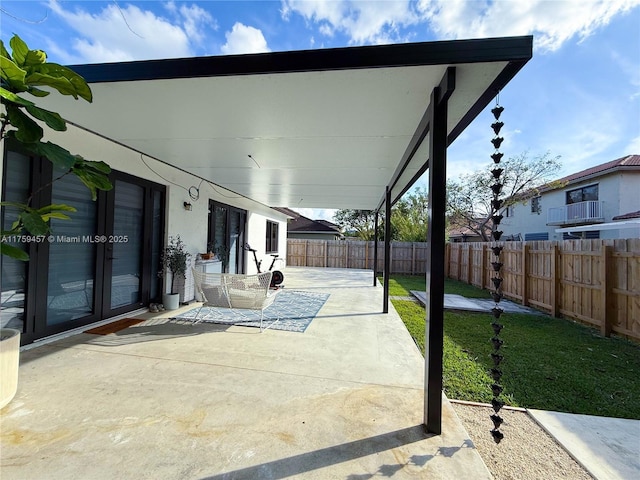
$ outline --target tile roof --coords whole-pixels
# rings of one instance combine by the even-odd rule
[[[630,167],[635,170],[633,167],[640,167],[640,155],[629,155],[616,159],[578,172],[559,179],[560,182],[571,182],[598,174],[604,174],[617,169]]]
[[[640,218],[640,211],[635,211],[637,212],[632,212],[625,214],[618,215],[613,217],[612,220],[616,221],[617,220],[628,220],[638,218]]]
[[[293,219],[289,220],[287,227],[287,232],[323,232],[336,234],[340,234],[340,227],[330,222],[323,220],[312,220],[290,209],[282,207],[274,207],[274,209],[289,216],[293,217]]]

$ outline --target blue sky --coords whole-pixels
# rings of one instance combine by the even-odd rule
[[[19,34],[32,48],[45,49],[51,61],[69,64],[340,47],[347,46],[534,34],[534,57],[500,95],[500,103],[505,107],[502,150],[508,156],[529,152],[530,157],[548,152],[560,156],[563,167],[559,177],[630,154],[640,154],[640,0],[533,0],[301,1],[75,1],[2,1],[0,8],[1,39],[7,43],[13,33]],[[489,162],[492,117],[488,111],[479,116],[449,149],[448,171],[450,178],[482,168]],[[309,217],[330,219],[331,211],[300,210]]]

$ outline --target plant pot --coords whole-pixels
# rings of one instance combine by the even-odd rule
[[[165,310],[174,310],[178,308],[179,308],[179,304],[180,294],[164,294],[163,297],[163,303]]]
[[[0,328],[0,335],[0,409],[8,404],[13,398],[17,391],[19,363],[20,343],[20,331],[8,328]]]
[[[209,260],[213,259],[214,255],[213,253],[201,253],[200,256],[202,260]]]

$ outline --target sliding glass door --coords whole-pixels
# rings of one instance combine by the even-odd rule
[[[92,202],[90,191],[74,176],[55,171],[46,159],[30,157],[18,152],[8,151],[5,157],[2,200],[23,203],[29,200],[32,207],[38,208],[50,204],[66,204],[75,208],[70,220],[54,219],[50,221],[51,232],[46,241],[15,243],[30,254],[29,262],[21,262],[2,256],[2,325],[22,330],[24,343],[46,336],[134,310],[159,299],[162,290],[158,275],[164,226],[164,186],[115,171],[111,176],[113,190],[99,193],[97,200]],[[2,208],[2,221],[5,231],[18,213],[10,208]]]
[[[208,243],[214,247],[214,251],[222,261],[224,271],[228,273],[245,273],[244,259],[245,257],[243,248],[245,240],[246,217],[247,211],[209,200],[209,230]]]

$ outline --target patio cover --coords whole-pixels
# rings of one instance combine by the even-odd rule
[[[54,96],[41,99],[43,107],[59,112],[72,123],[269,206],[299,208],[332,208],[375,209],[382,204],[386,187],[390,186],[392,202],[398,199],[426,169],[428,156],[428,123],[425,118],[433,88],[440,85],[450,67],[456,67],[448,103],[447,141],[450,145],[531,57],[532,36],[503,38],[419,43],[316,50],[81,65],[71,66],[90,83],[94,94],[93,105]]]
[[[44,106],[62,114],[76,125],[235,192],[272,207],[388,210],[429,168],[429,208],[426,323],[424,423],[428,432],[441,434],[445,217],[446,197],[446,149],[532,56],[532,36],[374,46],[333,49],[72,66],[93,85],[94,105],[45,98]],[[388,311],[390,250],[385,242],[384,311]],[[390,221],[384,227],[389,239]]]

